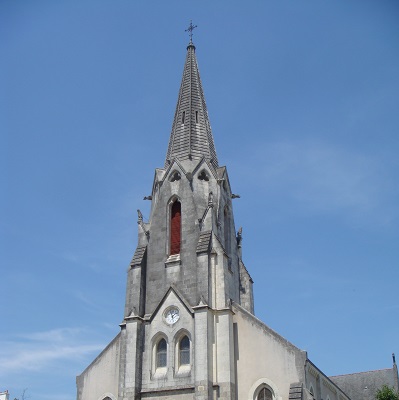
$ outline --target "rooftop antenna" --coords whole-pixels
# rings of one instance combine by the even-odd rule
[[[192,22],[192,20],[190,20],[190,24],[188,28],[184,31],[187,32],[189,32],[190,42],[191,44],[192,42],[193,30],[198,27],[196,26],[198,25],[193,25]]]

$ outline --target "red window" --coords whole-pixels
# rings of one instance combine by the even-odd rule
[[[171,232],[170,245],[170,255],[178,254],[180,253],[181,233],[181,202],[175,201],[172,206],[171,211],[171,221],[170,228]]]

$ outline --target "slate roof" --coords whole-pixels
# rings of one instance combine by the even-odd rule
[[[349,396],[351,400],[375,400],[375,396],[377,389],[381,388],[381,386],[385,384],[391,387],[395,387],[398,391],[397,377],[397,373],[394,368],[363,372],[329,377],[337,385]]]
[[[290,385],[289,396],[289,400],[302,400],[303,384],[301,383],[294,383]]]
[[[137,246],[133,257],[130,263],[130,266],[136,266],[141,265],[143,259],[146,251],[147,245],[143,245],[145,246]]]
[[[201,233],[199,238],[196,250],[196,253],[201,253],[206,252],[209,250],[212,232],[211,231],[208,231]]]
[[[218,162],[212,133],[197,63],[194,44],[190,42],[187,48],[187,54],[184,67],[183,76],[178,97],[178,100],[171,132],[165,163],[165,169],[171,163],[172,158],[179,158],[180,160],[191,159],[201,159],[203,156],[210,161],[214,168],[218,168]]]

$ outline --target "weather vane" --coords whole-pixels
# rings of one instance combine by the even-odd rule
[[[193,31],[196,27],[197,29],[197,25],[193,25],[192,22],[192,20],[190,20],[190,24],[188,28],[184,31],[187,32],[189,32],[190,40],[191,43],[192,41]]]

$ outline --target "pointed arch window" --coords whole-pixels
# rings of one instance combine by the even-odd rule
[[[180,253],[181,241],[181,204],[177,199],[172,205],[171,209],[170,228],[170,255],[175,255]]]
[[[190,365],[190,341],[188,337],[184,336],[180,341],[179,346],[179,361],[180,365]]]
[[[273,400],[273,396],[271,391],[267,388],[266,387],[262,388],[256,398],[256,400]]]
[[[162,368],[167,366],[167,345],[166,341],[163,337],[158,343],[156,347],[156,368]]]

